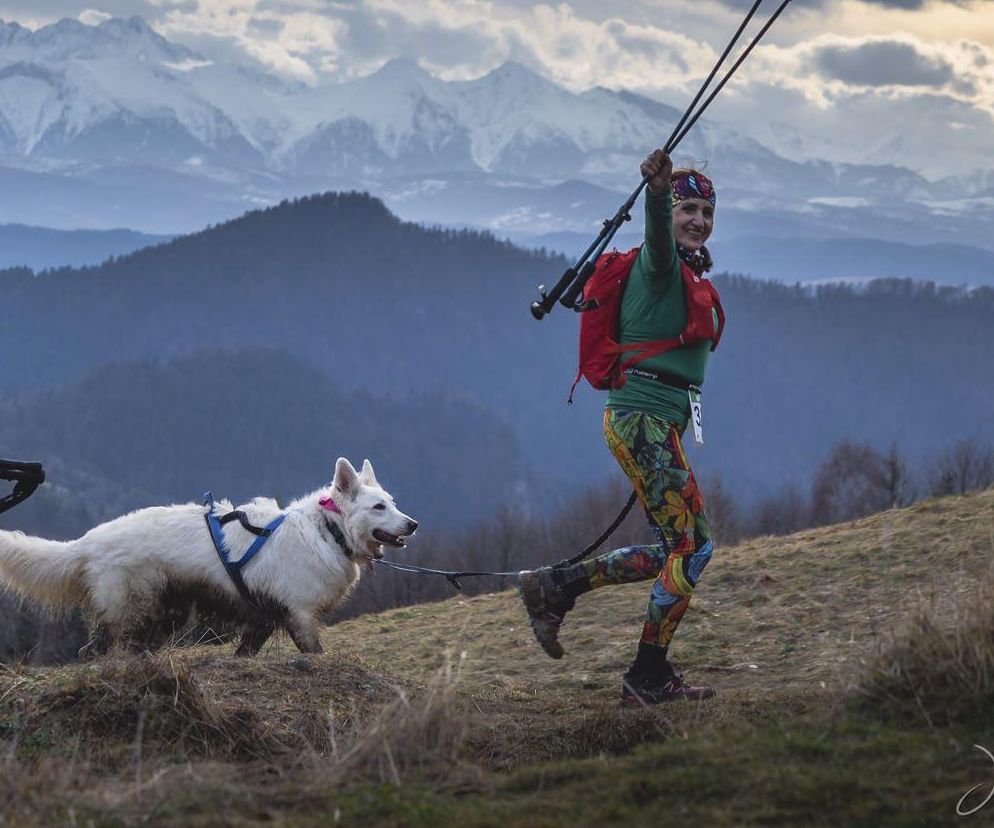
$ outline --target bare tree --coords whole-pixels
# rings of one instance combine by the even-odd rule
[[[812,487],[812,520],[815,525],[825,525],[850,520],[890,508],[902,499],[908,486],[906,470],[895,446],[887,456],[867,445],[843,441],[835,446],[817,472]]]
[[[782,535],[797,531],[810,525],[810,507],[800,489],[794,484],[788,484],[778,495],[760,500],[753,518],[745,533],[746,537],[760,535]]]
[[[937,496],[956,494],[962,494],[987,488],[994,484],[994,448],[984,446],[974,438],[960,440],[938,458],[931,483],[930,494]]]
[[[900,454],[895,443],[892,443],[890,450],[883,458],[882,476],[880,482],[890,508],[897,508],[909,505],[916,499],[916,488],[906,464]]]
[[[743,523],[742,516],[737,504],[719,476],[717,476],[707,482],[704,491],[707,517],[711,531],[716,543],[723,546],[735,544],[743,537]]]

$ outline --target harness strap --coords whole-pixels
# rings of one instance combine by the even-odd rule
[[[213,543],[226,572],[242,598],[257,611],[263,611],[252,597],[243,577],[241,571],[254,557],[286,518],[286,513],[282,513],[263,528],[252,526],[244,512],[236,510],[218,518],[215,513],[216,506],[211,491],[204,495],[204,505],[208,507],[205,518]],[[242,526],[257,537],[238,560],[233,561],[223,533],[223,525],[237,518]]]
[[[255,535],[268,537],[271,533],[270,529],[257,527],[250,523],[245,513],[239,510],[235,510],[219,518],[219,521],[222,526],[237,519],[240,523],[243,529]]]

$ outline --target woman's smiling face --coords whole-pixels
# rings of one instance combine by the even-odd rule
[[[680,245],[691,251],[697,251],[706,243],[712,232],[714,219],[714,208],[709,200],[698,198],[689,198],[681,201],[673,208],[673,228],[675,241]]]

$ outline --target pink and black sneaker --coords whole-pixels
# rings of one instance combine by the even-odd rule
[[[621,703],[622,707],[642,707],[681,700],[700,701],[714,696],[714,689],[707,685],[690,685],[680,672],[674,670],[672,677],[661,683],[646,681],[631,681],[626,677],[623,681]]]
[[[636,658],[623,679],[621,702],[622,707],[641,707],[681,700],[700,701],[714,696],[714,689],[707,685],[690,685],[667,658],[667,648],[640,642]]]

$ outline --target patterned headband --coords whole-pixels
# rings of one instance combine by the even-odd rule
[[[679,175],[672,180],[672,203],[674,207],[682,201],[693,198],[699,198],[709,201],[712,206],[716,206],[716,195],[713,184],[709,178],[701,173],[695,172],[687,172]]]

